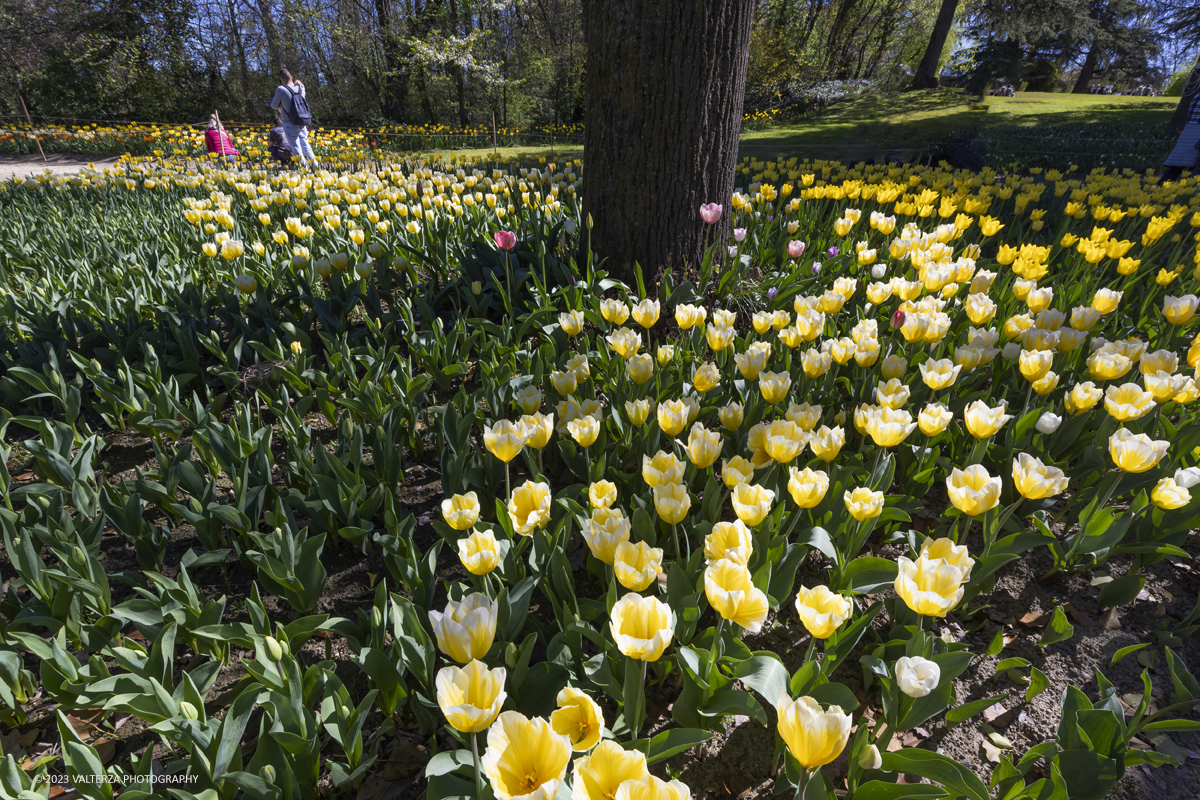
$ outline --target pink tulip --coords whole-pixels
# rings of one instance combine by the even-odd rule
[[[788,242],[788,255],[792,258],[799,258],[804,253],[805,247],[805,242],[798,240],[793,240]]]
[[[723,205],[712,203],[702,204],[700,208],[700,213],[704,222],[708,224],[716,224],[721,218],[723,211]]]
[[[501,230],[493,233],[493,238],[498,248],[505,251],[511,250],[515,245],[516,241],[516,237],[514,233],[510,231]]]
[[[896,329],[902,328],[906,320],[906,313],[902,310],[898,310],[891,316],[890,323],[891,328]]]
[[[744,241],[746,237],[747,233],[747,229],[743,228],[735,228],[733,231],[733,236],[736,242],[740,242]]]

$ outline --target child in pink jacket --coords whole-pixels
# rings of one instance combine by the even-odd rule
[[[206,150],[210,153],[218,153],[220,157],[225,158],[231,163],[235,162],[239,153],[233,146],[231,139],[226,131],[218,125],[215,111],[207,123],[205,136]]]

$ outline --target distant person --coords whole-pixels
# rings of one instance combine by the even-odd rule
[[[1197,148],[1200,144],[1200,92],[1191,101],[1185,125],[1175,147],[1164,162],[1165,169],[1159,182],[1173,181],[1178,180],[1184,170],[1194,170],[1200,153]]]
[[[292,155],[299,158],[301,165],[308,166],[310,160],[313,166],[317,166],[318,162],[308,142],[308,128],[312,123],[311,113],[307,103],[305,86],[299,81],[294,79],[288,69],[281,69],[278,76],[281,82],[268,106],[282,114],[283,132]]]
[[[275,115],[274,123],[268,134],[268,150],[271,157],[277,160],[283,168],[290,168],[294,154],[287,142],[282,119],[278,110]]]
[[[220,124],[216,111],[212,111],[206,126],[205,141],[207,153],[217,153],[219,158],[227,159],[230,163],[234,163],[239,153],[234,147],[229,135]]]

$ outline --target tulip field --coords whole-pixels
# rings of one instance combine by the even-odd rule
[[[523,159],[374,160],[305,172],[157,156],[129,157],[111,167],[0,183],[0,800],[80,797],[293,800],[316,797],[624,800],[703,798],[1099,800],[1106,797],[1194,797],[1200,776],[1200,575],[1195,564],[1200,513],[1199,180],[1164,183],[1136,171],[963,172],[940,166],[742,160],[735,193],[695,209],[709,245],[703,262],[665,273],[647,268],[622,281],[592,251],[584,163]]]

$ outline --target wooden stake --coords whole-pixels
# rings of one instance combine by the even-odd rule
[[[22,93],[18,90],[18,97],[20,100],[28,122],[32,128],[33,125],[31,116],[25,103]],[[35,135],[34,138],[37,143],[39,151],[42,157],[44,162],[48,161],[41,144],[40,138]]]

